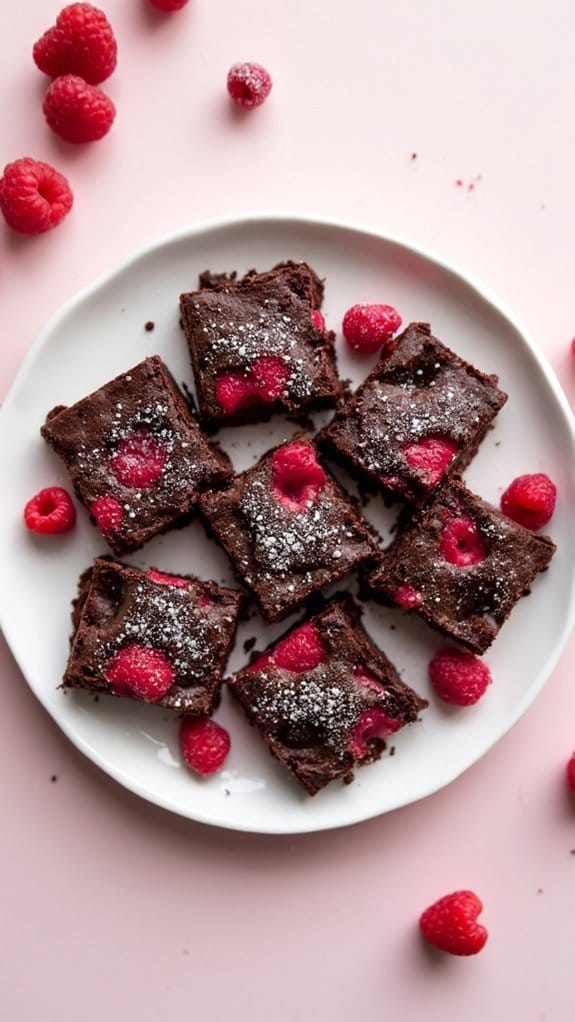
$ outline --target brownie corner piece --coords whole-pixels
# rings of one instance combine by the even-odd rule
[[[477,654],[483,654],[494,640],[520,598],[527,594],[535,577],[547,568],[556,548],[554,542],[547,536],[536,534],[516,523],[467,489],[460,480],[452,480],[445,483],[427,506],[405,517],[389,547],[381,553],[378,565],[367,578],[367,587],[373,596],[418,615],[439,632]]]
[[[154,536],[186,521],[194,511],[200,493],[205,487],[224,485],[233,476],[229,460],[204,437],[169,371],[159,356],[150,356],[71,406],[59,406],[49,413],[39,432],[64,462],[78,497],[88,510],[114,552],[118,555],[134,550]]]
[[[360,623],[361,613],[350,597],[335,598],[317,614],[296,626],[226,682],[248,717],[260,732],[271,753],[303,787],[309,795],[314,795],[332,781],[339,779],[346,783],[353,781],[353,769],[381,758],[387,737],[418,718],[427,703],[400,679],[395,667],[369,637]]]
[[[256,465],[237,476],[227,489],[203,495],[200,500],[200,511],[209,533],[228,554],[238,578],[253,594],[264,618],[269,622],[279,620],[295,609],[310,595],[339,580],[374,556],[376,549],[370,526],[361,516],[351,500],[322,466],[311,438],[301,434],[266,453]]]
[[[323,284],[308,264],[287,261],[261,273],[252,270],[237,280],[235,273],[213,273],[206,271],[200,275],[200,289],[180,295],[181,318],[194,372],[201,421],[208,428],[260,421],[277,412],[296,414],[336,405],[342,392],[336,368],[333,332],[315,326],[312,313],[322,302]]]
[[[499,388],[497,376],[485,374],[463,359],[433,335],[428,323],[411,323],[383,352],[376,366],[319,436],[320,446],[356,474],[368,479],[385,492],[417,506],[423,505],[445,478],[461,472],[473,457],[508,396]]]
[[[167,574],[154,568],[143,570],[106,558],[97,558],[93,566],[81,575],[72,613],[73,632],[69,657],[62,684],[63,689],[78,688],[153,703],[168,709],[199,715],[210,715],[217,703],[223,674],[234,638],[238,615],[243,598],[241,593],[190,576]]]

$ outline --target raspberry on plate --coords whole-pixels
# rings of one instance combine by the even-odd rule
[[[222,766],[229,752],[231,745],[230,737],[228,733],[223,727],[213,720],[193,717],[184,717],[180,725],[179,740],[182,756],[187,766],[201,776],[208,776],[218,771]]]
[[[365,303],[353,306],[345,313],[342,326],[344,336],[350,347],[363,353],[372,353],[386,345],[402,324],[402,318],[393,307],[383,304],[369,304]]]
[[[482,950],[488,938],[488,930],[476,921],[483,907],[482,902],[474,892],[467,890],[459,890],[441,898],[422,913],[419,923],[420,930],[425,940],[442,951],[459,956],[471,956]]]
[[[76,519],[76,510],[71,498],[65,489],[58,487],[50,487],[42,490],[27,502],[24,511],[25,524],[29,530],[41,534],[58,534],[68,532],[74,527]]]
[[[116,112],[113,102],[102,90],[85,82],[81,77],[74,75],[64,75],[54,80],[47,90],[43,104],[43,111],[47,122],[51,129],[65,141],[73,143],[85,143],[99,140],[107,134],[113,123]]]
[[[182,9],[188,2],[188,0],[150,0],[153,6],[160,10],[167,12],[170,12]]]
[[[270,93],[272,86],[272,80],[268,71],[259,64],[250,62],[236,63],[229,70],[227,81],[227,87],[229,94],[236,105],[242,108],[251,108],[261,105]]]
[[[0,208],[8,225],[18,232],[32,235],[42,233],[57,226],[73,206],[73,194],[65,176],[46,163],[26,157],[8,164],[0,181]]]
[[[434,691],[443,701],[454,705],[463,706],[473,705],[481,698],[492,679],[488,666],[482,661],[472,654],[455,648],[446,648],[437,652],[430,662],[428,670]]]
[[[573,753],[567,763],[566,769],[566,773],[567,783],[570,790],[575,794],[575,753]]]
[[[504,514],[525,527],[534,530],[541,528],[549,522],[554,512],[557,492],[555,484],[545,473],[535,473],[522,475],[514,479],[504,492],[501,498],[501,508]]]
[[[109,77],[115,69],[117,58],[117,45],[112,28],[103,12],[89,3],[74,3],[62,9],[55,23],[33,46],[33,58],[38,68],[51,77],[72,74],[81,76],[89,84],[97,84]]]

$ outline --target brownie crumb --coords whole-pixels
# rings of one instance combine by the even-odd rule
[[[225,796],[230,796],[230,790],[226,788],[224,791]]]
[[[153,331],[155,328],[155,323],[152,321],[147,321],[145,324],[145,329],[148,333],[149,332]]]
[[[411,161],[413,161],[417,160],[418,156],[417,152],[412,152],[411,155]]]
[[[396,751],[396,747],[395,746],[391,746],[389,750],[389,755],[390,757],[394,756]]]
[[[574,848],[570,850],[570,854],[573,855],[575,855],[575,848]]]
[[[244,641],[243,646],[244,653],[248,654],[253,649],[255,645],[257,640],[255,636],[249,638]]]
[[[542,894],[543,892],[543,888],[537,888],[537,892],[538,894]]]
[[[53,774],[50,779],[52,783],[56,783],[58,779],[58,778],[56,774]]]

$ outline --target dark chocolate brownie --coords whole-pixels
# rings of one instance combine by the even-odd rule
[[[333,332],[317,329],[312,320],[312,310],[319,309],[323,296],[323,284],[308,264],[288,262],[262,273],[250,272],[238,280],[235,274],[213,274],[207,271],[200,275],[200,290],[180,295],[182,323],[188,343],[196,384],[200,419],[208,428],[267,419],[274,412],[300,413],[335,404],[343,392],[336,370]]]
[[[361,612],[349,597],[337,598],[318,614],[295,628],[227,682],[232,692],[241,703],[249,719],[259,729],[271,752],[312,795],[337,777],[348,783],[353,780],[352,768],[379,759],[385,746],[385,737],[417,719],[426,702],[401,681],[393,665],[371,640],[360,624]]]
[[[69,407],[59,406],[50,412],[41,430],[42,436],[65,462],[77,495],[88,509],[114,552],[120,554],[136,549],[152,537],[188,520],[196,505],[199,493],[204,487],[221,485],[233,476],[229,461],[208,443],[190,413],[187,404],[159,356],[152,356],[109,382],[93,393]]]
[[[152,568],[145,571],[100,557],[81,577],[78,596],[74,603],[71,651],[63,681],[63,688],[79,688],[153,702],[167,708],[197,715],[210,715],[218,701],[220,684],[234,636],[242,594],[190,576],[167,575]]]
[[[382,552],[380,563],[367,580],[371,594],[418,614],[433,627],[475,653],[481,654],[488,648],[519,599],[529,591],[529,586],[538,573],[546,568],[556,548],[551,538],[534,534],[505,516],[471,492],[458,479],[444,484],[426,508],[415,512],[400,524],[396,537],[388,548]]]
[[[320,435],[319,441],[327,451],[359,475],[367,478],[385,491],[416,505],[423,505],[448,473],[459,472],[471,460],[479,444],[507,397],[497,386],[497,377],[483,374],[450,350],[432,334],[428,323],[412,323],[383,353],[375,368]]]
[[[308,437],[301,435],[265,454],[255,466],[237,476],[228,490],[203,494],[200,500],[200,510],[209,532],[228,554],[238,577],[254,595],[266,621],[278,621],[300,605],[307,596],[324,586],[337,581],[374,554],[375,545],[368,524],[362,519],[349,498],[318,462],[316,450]]]

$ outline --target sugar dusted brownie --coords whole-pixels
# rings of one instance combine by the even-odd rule
[[[70,654],[63,681],[63,688],[79,688],[156,703],[166,708],[199,715],[210,715],[218,700],[220,684],[233,640],[242,597],[240,593],[194,577],[165,574],[153,568],[145,571],[100,557],[80,578],[79,591],[73,607],[73,634]]]
[[[237,476],[229,489],[204,494],[200,499],[200,510],[210,534],[228,554],[238,577],[254,595],[266,621],[278,621],[300,605],[307,596],[324,586],[337,581],[374,554],[375,545],[367,524],[361,517],[349,498],[319,463],[314,445],[308,437],[301,435],[266,453],[255,466]]]
[[[556,547],[551,539],[531,532],[513,521],[472,493],[458,480],[444,484],[426,508],[415,512],[401,524],[391,545],[382,553],[379,565],[366,580],[372,595],[416,613],[434,628],[477,654],[483,653],[492,642],[519,599],[527,593],[536,575],[547,567]]]
[[[275,412],[299,413],[334,405],[341,395],[342,388],[336,372],[333,333],[326,330],[318,313],[323,297],[323,284],[308,264],[288,262],[262,273],[252,271],[238,280],[235,274],[201,274],[199,290],[180,295],[182,323],[189,349],[196,385],[200,419],[209,428],[265,419]]]
[[[154,536],[186,521],[195,508],[200,491],[206,487],[220,485],[232,477],[229,461],[207,442],[191,415],[184,399],[159,356],[152,356],[109,382],[93,393],[69,407],[59,406],[50,412],[41,430],[42,436],[64,461],[78,497],[87,508],[114,552],[119,555],[135,549]]]
[[[498,387],[497,377],[484,374],[458,356],[433,335],[427,323],[411,323],[393,343],[387,346],[377,365],[320,436],[320,444],[348,468],[372,482],[385,491],[416,505],[424,504],[446,475],[459,471],[469,462],[507,396]]]
[[[376,647],[360,624],[360,610],[349,597],[337,598],[318,614],[295,628],[228,681],[229,688],[242,705],[249,719],[259,730],[271,752],[312,796],[337,777],[349,784],[353,779],[353,768],[379,759],[385,746],[385,738],[407,724],[414,722],[427,703],[402,681],[385,654]]]

